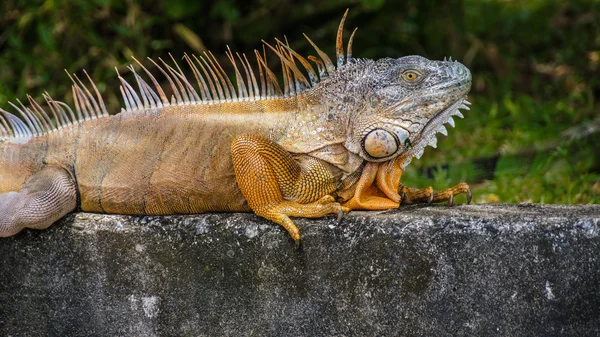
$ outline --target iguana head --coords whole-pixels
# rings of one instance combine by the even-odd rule
[[[428,145],[435,147],[437,142],[436,133],[447,134],[444,123],[454,126],[453,115],[462,116],[458,108],[468,109],[466,96],[471,87],[471,73],[462,63],[454,61],[434,61],[418,56],[407,56],[396,59],[387,58],[365,64],[362,73],[368,75],[362,77],[367,83],[361,86],[364,93],[365,104],[358,106],[352,116],[347,133],[346,148],[368,161],[377,162],[387,161],[401,155],[406,157],[408,163],[414,155],[418,158],[422,155],[424,147]]]

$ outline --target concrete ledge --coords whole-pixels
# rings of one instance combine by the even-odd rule
[[[69,217],[45,231],[25,231],[14,237],[0,240],[0,336],[354,336],[395,335],[420,336],[464,335],[497,336],[600,336],[600,206],[518,205],[467,205],[459,206],[406,207],[390,212],[352,212],[338,225],[333,218],[296,221],[303,234],[303,249],[297,251],[284,230],[250,214],[211,214],[192,216],[144,217],[114,216],[80,213]]]

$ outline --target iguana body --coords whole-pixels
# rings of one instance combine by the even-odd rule
[[[386,209],[398,207],[400,202],[436,202],[450,200],[458,193],[470,193],[466,184],[434,194],[431,189],[415,190],[399,184],[402,170],[413,156],[420,157],[425,145],[435,145],[435,134],[462,108],[471,82],[470,73],[462,64],[450,61],[431,61],[416,56],[375,61],[352,59],[350,38],[347,58],[342,51],[342,19],[337,42],[337,67],[315,46],[321,60],[314,58],[319,70],[319,77],[306,60],[280,42],[273,49],[281,59],[284,76],[283,93],[264,58],[257,52],[258,76],[245,58],[228,54],[235,68],[237,89],[226,77],[212,55],[193,60],[185,56],[198,83],[194,89],[177,65],[157,67],[169,80],[173,94],[171,101],[149,71],[144,68],[150,82],[135,74],[138,91],[120,77],[126,109],[117,115],[109,116],[93,83],[91,92],[78,79],[74,80],[75,113],[63,103],[46,98],[56,121],[52,122],[40,106],[31,100],[31,108],[14,106],[24,116],[24,122],[4,110],[1,131],[4,140],[0,144],[0,222],[0,236],[10,236],[25,227],[45,228],[67,213],[77,209],[93,212],[147,215],[184,214],[218,211],[251,211],[284,226],[297,242],[301,236],[289,216],[316,217],[357,209]],[[300,71],[295,62],[304,66],[311,82]]]

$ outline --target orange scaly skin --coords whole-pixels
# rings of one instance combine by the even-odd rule
[[[377,210],[396,208],[402,203],[453,202],[455,195],[466,193],[470,201],[470,191],[465,182],[435,194],[431,187],[420,190],[406,187],[399,182],[404,169],[413,157],[420,157],[426,145],[436,146],[435,132],[447,133],[442,123],[454,124],[452,116],[461,116],[459,108],[467,109],[466,95],[470,88],[470,72],[460,63],[449,61],[432,61],[416,56],[373,61],[352,59],[350,44],[345,58],[341,38],[344,16],[337,37],[337,67],[316,46],[319,76],[304,58],[279,41],[275,47],[268,46],[282,59],[284,91],[266,63],[266,58],[257,52],[259,75],[255,74],[245,56],[236,55],[243,66],[239,67],[232,52],[227,53],[235,69],[237,90],[210,53],[197,60],[185,57],[198,83],[195,88],[187,79],[177,64],[157,66],[170,83],[173,96],[169,99],[152,74],[140,63],[149,81],[134,73],[138,91],[120,76],[125,107],[121,113],[109,116],[94,83],[89,91],[77,77],[74,81],[74,111],[63,103],[46,98],[55,122],[32,99],[30,107],[14,106],[24,117],[25,122],[0,108],[0,237],[12,236],[24,228],[46,228],[62,216],[75,210],[117,214],[156,215],[251,211],[284,227],[298,245],[302,236],[290,217],[311,218],[346,212],[354,209]],[[303,64],[309,79],[298,69],[297,64]]]

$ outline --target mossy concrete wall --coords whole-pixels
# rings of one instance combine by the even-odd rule
[[[147,217],[112,216],[81,213],[69,216],[46,231],[25,231],[16,236],[0,240],[0,336],[438,336],[599,336],[600,328],[600,206],[466,205],[458,206],[404,207],[400,210],[384,212],[352,212],[339,224],[332,218],[295,220],[303,234],[303,247],[298,251],[283,229],[251,214],[212,214],[189,216]]]

